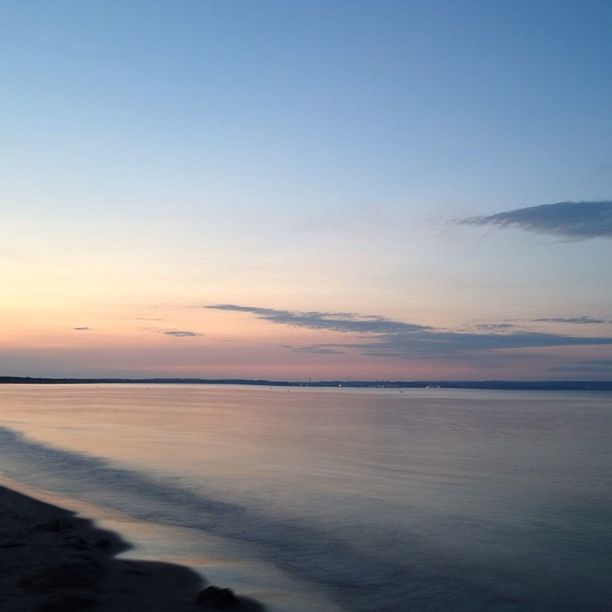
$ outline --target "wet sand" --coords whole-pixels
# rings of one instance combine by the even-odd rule
[[[192,612],[211,610],[236,610],[242,612],[261,612],[265,609],[256,602],[235,596],[231,591],[206,584],[198,574],[186,567],[164,563],[118,559],[115,555],[130,548],[117,534],[97,528],[92,521],[78,517],[74,513],[0,486],[0,609],[4,612],[67,612],[85,610],[105,612]]]

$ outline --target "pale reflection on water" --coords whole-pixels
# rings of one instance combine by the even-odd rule
[[[158,535],[157,551],[178,558],[210,558],[210,553],[234,558],[242,567],[225,571],[256,594],[258,580],[271,608],[291,610],[291,588],[306,601],[309,588],[317,609],[333,609],[332,601],[348,609],[563,610],[604,609],[612,594],[608,578],[611,569],[612,535],[609,518],[612,507],[611,394],[435,390],[268,389],[263,387],[110,385],[106,386],[0,386],[0,426],[5,428],[2,443],[5,472],[14,477],[117,508],[133,516],[190,530],[190,545],[160,546],[173,538]],[[26,439],[14,438],[12,431],[25,433]]]

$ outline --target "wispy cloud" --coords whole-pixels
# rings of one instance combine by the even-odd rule
[[[525,230],[543,234],[548,234],[578,240],[582,240],[600,237],[612,238],[612,201],[591,201],[575,202],[569,201],[535,206],[511,210],[486,216],[478,216],[461,219],[458,223],[466,225],[492,225],[502,227],[517,227]]]
[[[283,310],[231,304],[215,304],[204,307],[211,309],[249,313],[269,322],[305,328],[341,332],[364,333],[381,333],[410,332],[429,329],[428,327],[421,325],[396,321],[378,315],[358,315],[353,313],[310,311],[306,312]]]
[[[612,359],[602,359],[600,360],[583,360],[573,364],[556,366],[549,369],[549,371],[567,373],[586,374],[591,373],[594,375],[607,374],[612,375]]]
[[[296,352],[315,354],[324,355],[333,355],[342,354],[346,351],[342,351],[325,344],[321,345],[314,344],[316,345],[295,346],[289,345],[282,345],[282,347],[290,350]]]
[[[505,323],[484,323],[478,324],[471,326],[476,329],[487,331],[501,331],[513,329],[517,327],[515,324]]]
[[[91,328],[86,326],[78,326],[71,328],[75,331],[91,331]]]
[[[448,356],[483,351],[573,346],[612,345],[612,336],[584,337],[533,331],[512,331],[508,327],[485,329],[479,333],[435,329],[428,326],[394,320],[379,316],[362,316],[352,313],[333,313],[321,311],[304,312],[228,304],[218,304],[205,307],[220,310],[248,313],[275,324],[352,334],[356,336],[356,342],[310,345],[296,349],[304,352],[317,352],[333,350],[357,350],[371,356],[420,357]]]
[[[571,346],[612,345],[612,337],[583,337],[537,332],[491,333],[477,333],[433,331],[410,334],[391,334],[382,336],[375,342],[361,345],[363,350],[369,355],[404,356],[420,357],[427,356],[450,356],[465,352]]]
[[[185,337],[192,337],[201,336],[201,334],[199,333],[187,330],[162,330],[163,335],[182,338]]]
[[[548,322],[557,323],[580,324],[602,324],[610,322],[604,319],[596,318],[588,316],[582,316],[578,317],[555,317],[541,318],[533,319],[534,322]]]

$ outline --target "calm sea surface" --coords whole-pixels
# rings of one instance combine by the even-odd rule
[[[612,610],[612,393],[436,390],[323,390],[219,386],[4,386],[0,387],[0,472],[9,478],[95,505],[98,515],[138,544],[132,555],[188,563],[214,581],[260,599],[271,611],[548,610]]]

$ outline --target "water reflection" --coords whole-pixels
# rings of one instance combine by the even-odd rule
[[[100,478],[110,489],[105,502],[128,504],[134,515],[146,498],[159,512],[155,519],[199,528],[239,542],[241,554],[277,563],[286,573],[304,577],[348,609],[400,609],[408,601],[419,610],[435,605],[445,609],[577,609],[607,601],[612,592],[607,579],[612,541],[606,510],[610,505],[612,455],[608,442],[612,427],[610,394],[464,391],[326,390],[229,387],[120,386],[0,387],[0,423],[50,447],[72,451],[68,461],[45,450],[47,465],[56,461],[55,486],[81,472],[100,476],[93,488],[100,492]],[[5,436],[5,448],[21,449],[20,462],[34,461],[31,448]],[[105,458],[101,464],[83,463],[82,455]],[[201,520],[207,503],[213,517]],[[130,487],[139,494],[128,503]]]

